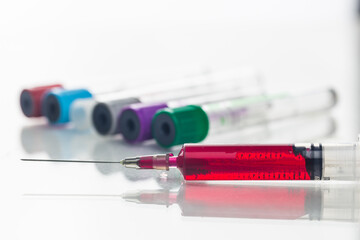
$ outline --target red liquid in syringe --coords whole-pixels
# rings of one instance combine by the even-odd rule
[[[322,164],[321,151],[321,146],[308,148],[302,147],[296,147],[293,145],[256,145],[252,146],[230,145],[221,146],[201,145],[184,145],[178,156],[169,155],[167,161],[154,161],[154,156],[148,156],[140,157],[139,168],[159,168],[163,163],[165,169],[170,166],[179,168],[186,180],[311,180],[321,178],[321,168]]]

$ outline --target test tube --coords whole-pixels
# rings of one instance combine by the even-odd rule
[[[189,78],[184,80],[171,82],[160,85],[155,85],[141,91],[134,90],[121,95],[117,94],[112,95],[108,95],[98,99],[93,109],[91,118],[93,126],[98,133],[102,135],[112,135],[120,133],[120,129],[118,119],[123,108],[131,104],[138,103],[154,103],[166,100],[172,100],[205,94],[207,92],[214,92],[219,90],[217,89],[228,89],[231,87],[238,85],[255,85],[259,86],[259,79],[256,73],[253,71],[243,70],[238,70],[210,75],[209,77],[203,76],[196,78]],[[220,87],[219,81],[230,85]]]
[[[69,114],[71,105],[75,100],[80,99],[89,99],[93,97],[93,93],[88,90],[84,88],[79,89],[73,89],[69,90],[61,89],[56,89],[52,91],[48,92],[44,98],[42,105],[42,110],[45,116],[50,124],[64,124],[69,122],[70,120]]]
[[[62,88],[64,87],[60,84],[51,84],[53,85],[48,85],[35,87],[31,88],[23,89],[20,95],[20,106],[22,111],[25,116],[30,118],[35,117],[39,117],[43,116],[41,109],[43,98],[46,94],[49,91],[56,88]]]
[[[120,87],[113,87],[110,89],[99,85],[96,89],[90,90],[86,88],[70,89],[55,89],[57,90],[47,92],[43,99],[41,107],[43,114],[48,120],[49,124],[65,124],[71,122],[70,113],[73,103],[77,100],[82,99],[86,99],[85,102],[90,102],[90,106],[92,106],[91,102],[94,101],[93,98],[102,96],[115,94],[120,95],[124,94],[126,96],[127,93],[132,91],[129,87],[135,88],[137,89],[142,88],[137,84],[133,84],[125,83]],[[196,75],[202,76],[205,73],[201,73]]]
[[[278,94],[253,96],[245,98],[236,98],[213,102],[200,105],[188,105],[183,107],[171,108],[166,108],[158,111],[155,115],[152,121],[152,133],[158,144],[164,147],[169,147],[186,143],[196,143],[205,139],[209,132],[217,133],[234,129],[234,127],[239,128],[293,116],[316,112],[329,109],[335,105],[337,100],[334,89],[323,89],[300,94],[290,94],[286,93]]]
[[[223,77],[226,83],[220,81],[216,84],[213,84],[212,88],[206,87],[202,87],[200,91],[196,91],[196,96],[193,98],[193,88],[191,91],[192,94],[188,96],[184,95],[183,92],[178,92],[179,98],[165,102],[143,103],[132,104],[123,108],[119,116],[118,125],[119,123],[119,130],[125,140],[132,143],[145,141],[153,138],[151,130],[151,122],[154,116],[157,111],[166,108],[175,108],[185,106],[191,104],[202,104],[226,100],[227,99],[244,97],[249,96],[255,96],[265,94],[261,86],[261,82],[249,79],[246,81],[240,79],[233,82],[227,81],[227,79]]]

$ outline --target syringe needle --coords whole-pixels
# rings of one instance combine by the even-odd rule
[[[86,160],[82,160],[60,159],[39,159],[27,158],[23,158],[19,160],[26,161],[32,161],[49,162],[59,162],[76,163],[112,163],[123,164],[123,161],[106,161]]]

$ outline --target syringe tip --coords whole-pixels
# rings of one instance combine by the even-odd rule
[[[122,197],[125,201],[137,203],[141,203],[140,198],[140,194],[136,193],[131,194],[129,193],[124,193],[126,194],[122,194],[121,198]]]

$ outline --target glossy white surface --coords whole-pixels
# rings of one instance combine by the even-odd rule
[[[260,69],[270,90],[282,90],[331,85],[339,92],[339,104],[329,113],[311,117],[280,122],[245,130],[210,137],[207,142],[218,143],[276,143],[318,141],[345,142],[354,141],[360,131],[358,60],[358,25],[355,13],[355,1],[347,0],[287,1],[283,0],[231,1],[191,1],[173,2],[156,0],[124,2],[108,1],[99,3],[84,1],[63,1],[56,3],[45,1],[0,2],[0,77],[2,84],[0,106],[2,110],[0,161],[1,203],[0,207],[1,239],[126,239],[134,238],[211,239],[359,239],[359,223],[355,221],[359,213],[358,191],[351,183],[327,182],[322,184],[304,183],[219,183],[215,186],[204,183],[195,186],[184,184],[178,171],[162,172],[128,170],[116,165],[41,163],[20,162],[19,157],[101,159],[118,160],[124,157],[165,151],[152,142],[142,145],[128,145],[119,138],[102,138],[91,133],[76,132],[69,128],[49,128],[44,120],[27,119],[22,116],[18,104],[20,88],[51,82],[57,78],[68,87],[89,86],[95,91],[110,86],[129,85],[148,80],[155,81],[158,74],[162,75],[162,80],[169,76],[186,74],[204,69],[224,69],[249,64]],[[123,197],[133,201],[139,193],[147,193],[147,197],[158,204],[142,204],[125,201]],[[183,194],[199,188],[205,192],[197,203],[196,195]],[[254,198],[254,202],[228,201],[241,195]],[[218,197],[205,194],[218,191],[224,194]]]

